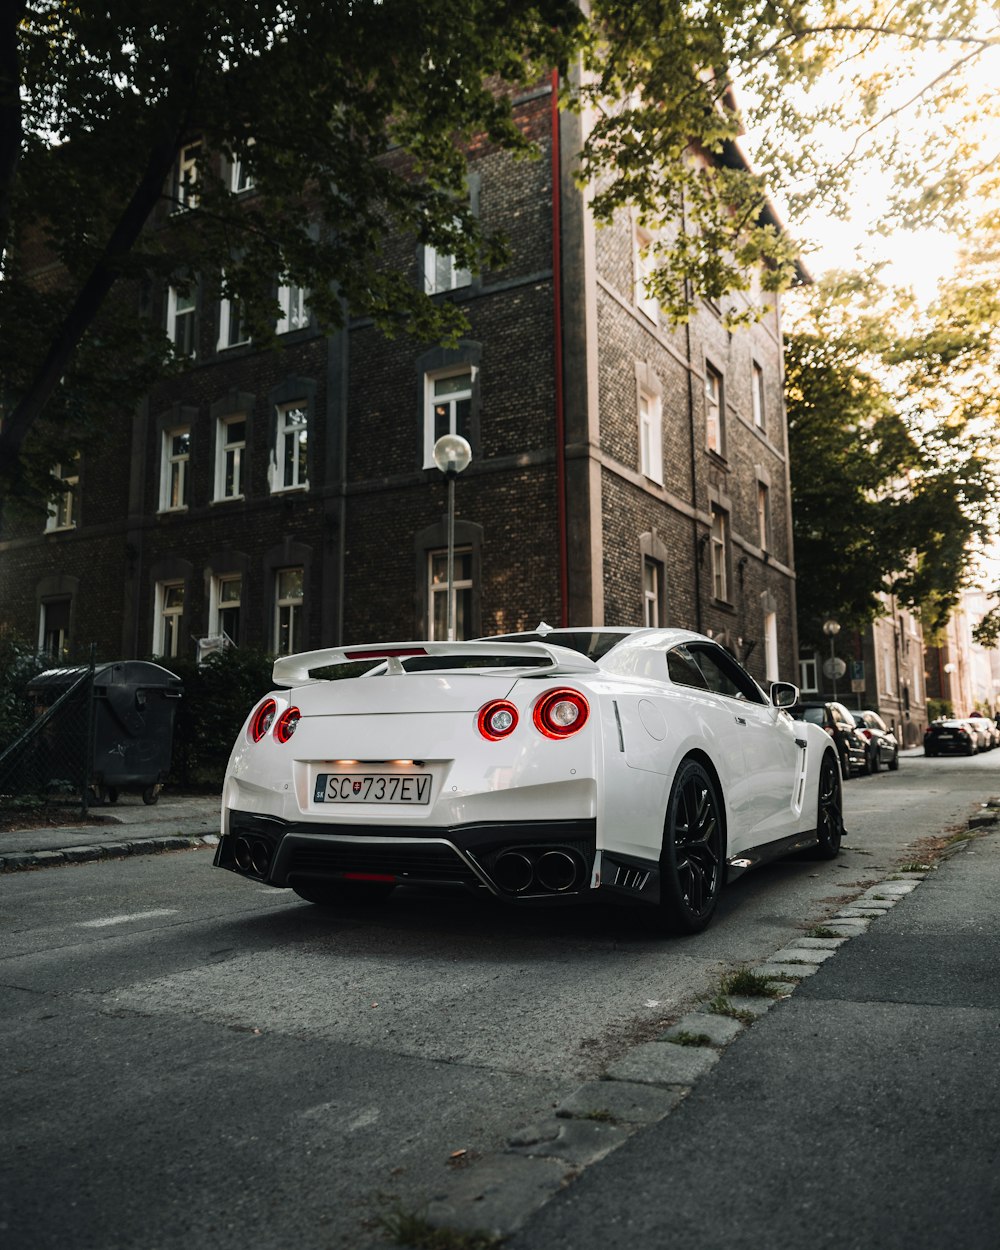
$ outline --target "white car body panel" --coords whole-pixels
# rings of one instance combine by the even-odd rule
[[[622,641],[596,663],[556,641],[380,644],[327,649],[275,661],[275,681],[295,684],[272,692],[276,721],[288,707],[301,714],[288,741],[278,741],[272,725],[258,742],[251,739],[252,711],[234,745],[223,790],[222,839],[215,864],[276,885],[288,885],[303,846],[313,855],[310,871],[342,872],[345,862],[385,862],[394,847],[415,864],[418,850],[433,843],[434,855],[454,853],[468,884],[504,895],[491,875],[497,857],[525,846],[530,858],[565,843],[580,869],[572,893],[583,897],[608,886],[608,864],[616,863],[616,880],[626,880],[632,868],[656,875],[670,790],[681,763],[694,755],[715,774],[725,814],[726,856],[735,872],[789,841],[806,845],[817,824],[820,761],[831,743],[820,727],[795,721],[769,701],[745,673],[749,698],[683,685],[668,677],[666,656],[675,647],[716,647],[708,639],[684,630],[621,631]],[[563,738],[548,737],[534,725],[531,712],[542,695],[557,688],[577,691],[590,707],[583,727]],[[343,796],[386,793],[385,784],[412,799],[430,778],[429,802],[318,801],[317,777],[335,775]],[[477,728],[478,711],[493,700],[509,700],[520,717],[510,736],[490,741]],[[328,682],[310,676],[314,670],[360,658],[378,666],[365,675]],[[234,857],[242,839],[257,846],[268,869],[248,868]],[[484,666],[405,672],[406,664],[458,662]],[[423,879],[412,865],[398,873],[400,881]],[[524,666],[499,667],[496,659],[525,658]],[[314,868],[320,851],[333,857],[326,868]]]

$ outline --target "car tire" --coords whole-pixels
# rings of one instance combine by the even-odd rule
[[[869,776],[878,773],[879,769],[878,747],[873,750],[866,752],[865,771]]]
[[[897,749],[894,753],[892,759],[889,761],[887,766],[890,771],[897,771],[899,768],[899,754]]]
[[[851,771],[849,757],[846,751],[840,755],[840,767],[841,775],[843,780],[849,780],[851,776]]]
[[[843,816],[843,791],[836,760],[830,752],[826,752],[821,762],[819,780],[817,808],[817,844],[807,852],[807,857],[814,859],[835,859],[839,854],[844,833]]]
[[[305,901],[322,907],[374,904],[384,901],[395,888],[395,883],[358,881],[328,880],[291,881],[293,891]]]
[[[677,935],[695,934],[706,928],[712,918],[725,877],[725,836],[723,807],[715,782],[705,767],[697,759],[689,758],[681,762],[672,787],[665,817],[660,867],[660,901],[658,906],[657,927],[662,931]]]

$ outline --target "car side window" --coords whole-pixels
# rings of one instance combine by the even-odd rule
[[[708,684],[702,671],[695,662],[687,648],[683,646],[679,646],[672,649],[667,656],[667,668],[670,679],[677,684],[702,689],[708,689]]]
[[[757,703],[765,703],[762,692],[750,676],[725,650],[712,644],[697,644],[689,647],[690,654],[702,673],[708,688],[720,694]]]

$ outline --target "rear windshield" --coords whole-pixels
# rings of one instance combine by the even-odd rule
[[[545,633],[529,633],[506,635],[483,639],[480,641],[525,642],[538,642],[571,649],[596,662],[627,636],[620,632],[602,631],[553,630]]]

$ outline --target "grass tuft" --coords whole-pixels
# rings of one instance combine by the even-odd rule
[[[693,1033],[685,1031],[681,1032],[664,1040],[676,1045],[694,1047],[704,1047],[712,1045],[712,1039],[707,1033]]]
[[[708,1003],[708,1010],[714,1014],[729,1017],[747,1025],[755,1023],[756,1015],[748,1009],[735,1007],[727,996],[723,994],[719,994]]]
[[[733,996],[778,998],[781,992],[771,982],[771,978],[747,968],[741,968],[723,977],[720,982],[720,992],[727,997]]]
[[[395,1244],[413,1250],[497,1250],[503,1239],[482,1231],[466,1231],[431,1224],[423,1215],[397,1209],[387,1215],[378,1218],[377,1224]]]
[[[816,939],[829,939],[841,936],[827,926],[818,925],[808,931],[807,936]]]

